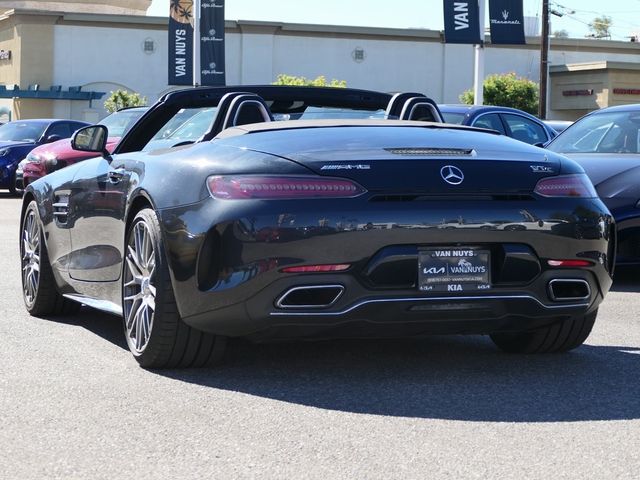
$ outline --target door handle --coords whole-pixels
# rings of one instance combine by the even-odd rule
[[[123,168],[120,168],[113,170],[108,173],[108,178],[110,182],[110,183],[115,184],[119,183],[121,181],[125,174],[125,169]]]

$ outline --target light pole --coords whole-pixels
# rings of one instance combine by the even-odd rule
[[[542,23],[540,62],[539,100],[539,104],[538,115],[540,119],[546,119],[547,111],[547,90],[548,68],[549,38],[549,0],[543,0]]]
[[[485,8],[486,0],[479,0],[479,13],[480,35],[480,44],[475,45],[475,55],[474,78],[474,105],[483,105],[483,94],[484,72],[484,42],[485,36],[484,32],[485,14]]]

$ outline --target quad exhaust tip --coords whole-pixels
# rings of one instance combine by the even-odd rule
[[[310,286],[301,286],[292,288],[286,291],[276,302],[276,307],[283,309],[292,309],[296,308],[300,309],[311,308],[327,308],[336,303],[343,293],[345,289],[342,285],[314,285]]]
[[[590,287],[587,281],[580,279],[554,279],[549,282],[549,294],[552,300],[557,301],[566,301],[585,300],[590,298],[591,294]]]

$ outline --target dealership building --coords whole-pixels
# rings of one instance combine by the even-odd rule
[[[71,118],[95,122],[105,114],[102,104],[111,91],[122,88],[141,93],[151,102],[174,87],[167,85],[168,18],[144,16],[150,0],[113,0],[102,2],[69,0],[54,2],[41,1],[1,2],[8,9],[0,14],[0,120],[42,117]],[[442,32],[423,29],[398,29],[243,21],[226,21],[226,80],[228,85],[272,83],[280,73],[314,78],[320,75],[347,81],[349,87],[388,91],[421,91],[441,103],[458,103],[460,94],[473,85],[474,49],[471,45],[444,44]],[[549,56],[550,67],[548,118],[572,120],[589,111],[611,105],[640,102],[640,43],[586,39],[552,39]],[[485,49],[485,74],[513,72],[537,82],[539,78],[540,37],[527,37],[527,44],[515,46],[491,45],[489,36]]]

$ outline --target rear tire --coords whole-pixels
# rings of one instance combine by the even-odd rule
[[[18,178],[14,177],[13,186],[14,184],[14,192],[11,193],[13,193],[17,196],[21,197],[24,193],[24,190],[27,186],[24,179],[24,177],[22,183],[22,187],[18,186],[17,179]]]
[[[597,316],[597,310],[591,313],[583,316],[573,318],[545,327],[530,331],[510,333],[500,333],[492,334],[491,338],[496,345],[505,352],[530,354],[535,353],[557,353],[569,351],[582,345],[591,332]]]
[[[76,313],[81,305],[65,298],[58,291],[44,241],[41,222],[36,202],[31,200],[24,214],[21,225],[21,232],[20,251],[22,271],[22,285],[23,299],[28,312],[33,316],[66,315]]]
[[[158,219],[153,209],[145,208],[136,215],[127,232],[126,239],[126,250],[122,276],[123,314],[125,336],[130,350],[140,365],[145,368],[201,367],[213,365],[221,359],[225,346],[225,338],[196,330],[183,322],[179,315],[173,291]]]

